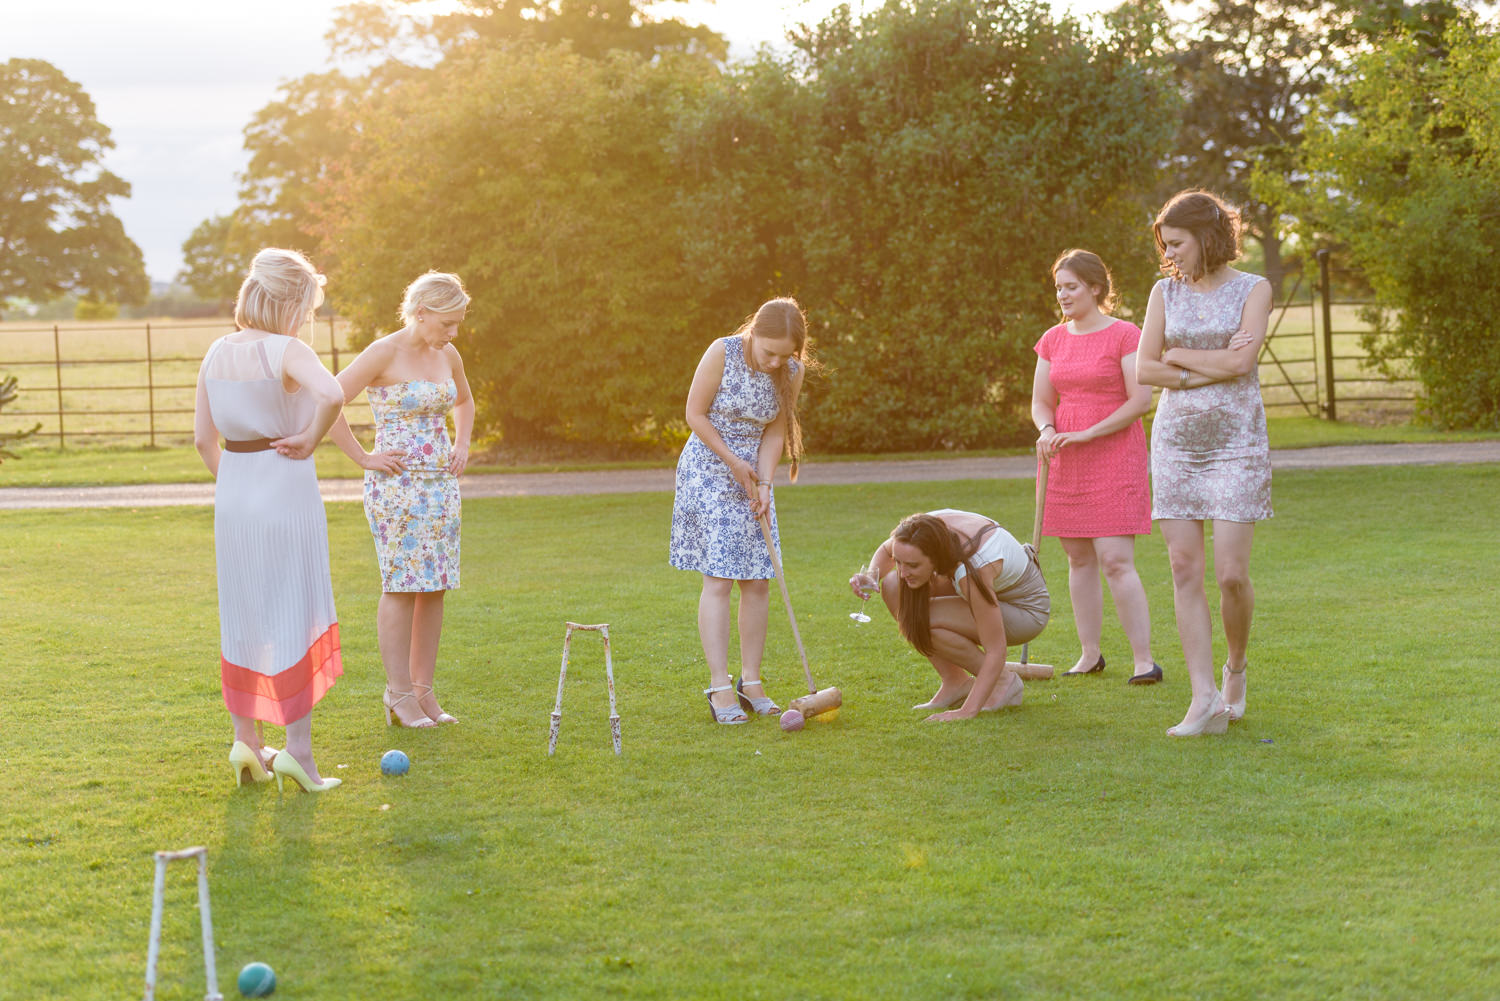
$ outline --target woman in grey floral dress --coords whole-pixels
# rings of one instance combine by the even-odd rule
[[[1272,300],[1270,286],[1264,279],[1229,267],[1241,255],[1239,214],[1212,193],[1191,189],[1174,196],[1159,213],[1152,229],[1166,276],[1151,292],[1136,361],[1138,382],[1163,389],[1152,429],[1153,512],[1167,545],[1172,569],[1177,622],[1193,694],[1186,716],[1167,733],[1178,737],[1224,732],[1229,721],[1244,716],[1248,641],[1255,600],[1247,569],[1255,522],[1271,517],[1269,449],[1257,371],[1259,351],[1266,336]],[[1212,523],[1215,571],[1228,650],[1221,691],[1214,680],[1212,627],[1204,582],[1206,564],[1205,523]]]
[[[779,556],[779,539],[771,482],[783,452],[790,457],[793,482],[801,449],[795,406],[806,369],[806,321],[796,301],[783,298],[767,302],[733,334],[711,343],[698,365],[687,399],[686,420],[692,432],[678,462],[670,550],[671,566],[703,574],[698,614],[700,637],[711,677],[706,692],[714,721],[723,725],[748,722],[747,711],[774,716],[781,711],[765,693],[760,672],[769,610],[769,581],[775,573],[757,522],[767,514]],[[739,582],[740,681],[734,685],[728,673],[731,590]]]

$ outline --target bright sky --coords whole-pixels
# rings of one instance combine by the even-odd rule
[[[272,100],[281,81],[328,68],[324,35],[341,0],[257,0],[254,4],[221,0],[0,0],[0,61],[18,57],[44,59],[81,84],[95,101],[100,120],[112,130],[116,146],[107,159],[108,167],[132,185],[132,196],[115,204],[128,234],[142,247],[152,280],[170,281],[181,267],[181,244],[200,221],[235,207],[238,174],[245,162],[240,133],[252,114]],[[762,43],[779,44],[789,26],[817,21],[842,0],[689,0],[658,4],[660,14],[708,24],[730,39],[734,58],[745,57]],[[1056,5],[1084,14],[1114,6],[1117,0],[1057,0]],[[846,0],[856,12],[875,7],[879,0]]]

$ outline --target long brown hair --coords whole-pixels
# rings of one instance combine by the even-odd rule
[[[808,344],[806,318],[798,302],[790,297],[779,297],[763,303],[753,316],[747,318],[735,333],[745,339],[761,337],[773,340],[790,340],[794,346],[792,357],[804,368],[816,368],[816,363],[812,361]],[[802,437],[794,393],[795,373],[789,363],[769,374],[776,389],[780,409],[786,416],[786,432],[785,453],[789,459],[789,479],[796,482],[802,450]],[[746,362],[755,371],[751,355],[747,350]]]
[[[1218,196],[1203,189],[1189,189],[1174,195],[1159,212],[1152,226],[1156,248],[1161,259],[1160,270],[1168,277],[1184,281],[1194,281],[1241,257],[1241,219],[1239,213]],[[1168,226],[1189,231],[1196,239],[1200,247],[1199,274],[1187,275],[1166,259],[1161,229]]]
[[[936,516],[918,512],[902,520],[891,534],[892,540],[916,546],[932,562],[935,573],[951,578],[962,563],[973,587],[990,605],[997,605],[998,601],[989,583],[979,578],[971,561],[987,534],[997,526],[990,525],[971,538],[956,532]],[[902,632],[917,650],[927,656],[933,653],[930,624],[930,582],[919,588],[911,588],[898,579],[899,591],[898,622]]]

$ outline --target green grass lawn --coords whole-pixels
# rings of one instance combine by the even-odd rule
[[[1488,998],[1500,993],[1500,912],[1494,687],[1481,683],[1492,656],[1500,558],[1490,514],[1500,466],[1349,469],[1277,475],[1276,518],[1259,528],[1252,569],[1259,599],[1246,718],[1222,738],[1176,741],[1163,736],[1188,701],[1160,536],[1139,548],[1166,683],[1127,687],[1128,651],[1110,613],[1104,676],[1028,683],[1025,706],[965,723],[925,726],[908,707],[930,695],[936,678],[883,618],[857,628],[844,580],[902,514],[949,504],[989,512],[1022,532],[1031,520],[1030,484],[1018,481],[781,489],[786,572],[817,681],[844,689],[845,708],[793,735],[764,720],[731,729],[709,723],[695,622],[697,580],[664,564],[670,495],[471,500],[465,507],[463,588],[450,596],[439,687],[460,725],[422,733],[384,728],[373,626],[377,571],[359,507],[330,505],[330,534],[347,673],[314,714],[319,765],[346,785],[322,797],[231,786],[228,722],[219,693],[211,511],[203,508],[0,513],[0,650],[9,684],[0,726],[4,997],[78,999],[134,996],[145,964],[154,849],[207,845],[222,986],[249,960],[269,961],[289,999],[566,998]],[[203,997],[192,868],[170,872],[159,999]],[[611,754],[598,640],[576,636],[557,756],[545,755],[564,619],[611,622],[625,755]],[[1064,666],[1077,656],[1060,551],[1050,539],[1043,550],[1058,612],[1031,655]],[[775,597],[766,677],[781,700],[799,693],[800,668]],[[410,776],[382,779],[377,758],[392,746],[411,754]]]

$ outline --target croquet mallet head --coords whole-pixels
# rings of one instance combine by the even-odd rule
[[[842,705],[842,695],[840,689],[833,687],[822,689],[814,693],[796,698],[790,701],[788,708],[797,710],[808,718],[836,709]]]

